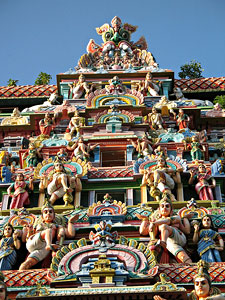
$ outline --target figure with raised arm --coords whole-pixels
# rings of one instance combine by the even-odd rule
[[[193,169],[189,170],[191,175],[189,179],[189,184],[193,184],[194,181],[197,180],[197,182],[195,185],[195,189],[198,195],[200,200],[214,200],[213,192],[212,189],[216,187],[216,182],[214,178],[212,177],[211,176],[211,170],[209,169],[207,170],[205,165],[203,164],[199,164],[198,169],[197,171]]]
[[[161,114],[157,112],[157,111],[155,107],[153,107],[152,110],[152,112],[148,114],[149,122],[152,129],[163,129],[163,120]]]
[[[154,238],[159,239],[157,244],[163,248],[167,248],[168,251],[174,255],[179,262],[188,263],[192,262],[190,258],[185,251],[183,247],[185,246],[187,240],[185,234],[190,234],[190,224],[188,218],[181,219],[179,215],[173,215],[173,210],[172,203],[167,194],[165,194],[160,202],[158,210],[150,217],[150,221],[148,218],[138,215],[139,219],[143,219],[140,228],[140,234],[154,236]]]
[[[0,269],[1,271],[6,270],[11,270],[16,262],[17,254],[15,249],[19,249],[21,245],[20,241],[18,238],[19,234],[18,231],[14,231],[13,227],[10,223],[6,223],[4,226],[3,231],[3,235],[0,241]]]
[[[150,96],[159,96],[159,89],[158,85],[155,84],[153,80],[152,75],[150,72],[148,72],[144,81],[142,81],[139,85],[139,91],[145,96],[147,96],[149,92]]]
[[[41,135],[43,135],[47,137],[49,137],[51,133],[53,125],[53,120],[48,112],[47,114],[46,112],[44,119],[41,119],[39,123],[40,131],[41,131]]]
[[[185,114],[183,109],[179,109],[179,112],[177,116],[176,117],[176,122],[179,127],[179,131],[185,129],[186,127],[187,129],[190,121],[190,120],[189,116],[186,114]]]
[[[144,136],[140,139],[138,138],[136,142],[130,139],[126,139],[130,142],[131,142],[134,148],[138,153],[138,158],[148,156],[150,158],[151,155],[153,151],[152,145],[154,144],[157,145],[160,140],[161,139],[157,139],[156,143],[154,143],[151,141],[149,139],[146,135],[142,135]]]
[[[68,146],[67,147],[68,150],[73,150],[73,156],[74,156],[83,160],[84,161],[88,161],[90,156],[90,151],[94,150],[99,144],[100,143],[96,143],[96,144],[91,146],[90,143],[87,146],[84,142],[84,141],[83,137],[80,137],[73,145],[72,147]]]
[[[71,203],[73,199],[72,194],[73,189],[75,189],[77,193],[79,191],[83,188],[82,187],[80,179],[77,175],[73,176],[67,172],[63,164],[63,162],[59,161],[56,160],[54,164],[54,169],[49,174],[47,179],[46,181],[46,177],[41,179],[40,184],[40,191],[43,191],[47,186],[47,191],[50,196],[49,200],[51,204],[54,204],[56,200],[57,200],[62,197],[63,197],[65,204]]]
[[[191,144],[188,145],[187,146],[185,141],[185,150],[190,150],[191,156],[193,161],[194,160],[199,160],[203,159],[203,152],[205,151],[205,147],[200,143],[197,136],[193,136],[191,139]]]
[[[174,178],[177,182],[178,181],[177,176],[175,176],[177,171],[179,171],[180,170],[175,170],[167,166],[167,163],[165,157],[160,155],[157,159],[157,165],[151,169],[146,169],[143,176],[142,181],[142,186],[147,185],[149,185],[150,189],[150,195],[158,201],[160,200],[160,194],[166,192],[170,197],[171,201],[176,201],[175,197],[172,193],[172,191],[175,185],[175,183]]]
[[[26,182],[24,179],[24,175],[21,173],[17,175],[16,178],[15,182],[11,184],[7,190],[9,197],[13,197],[12,198],[10,206],[10,209],[16,209],[21,208],[25,205],[29,205],[30,204],[28,191],[25,189],[29,188],[30,190],[34,190],[33,179],[32,177],[29,178],[29,182]],[[12,195],[11,193],[14,188],[14,192]]]
[[[36,167],[38,163],[38,158],[41,158],[41,154],[40,152],[42,148],[43,147],[36,148],[35,143],[30,142],[29,147],[23,154],[22,158],[25,159],[28,168],[29,167]]]
[[[203,260],[209,262],[221,262],[221,259],[219,251],[223,251],[224,249],[224,243],[222,238],[214,228],[212,220],[210,216],[206,214],[201,220],[200,226],[198,223],[194,224],[194,232],[193,241],[194,243],[198,243],[198,250],[197,248],[198,253]],[[218,241],[218,245],[217,246],[216,241]]]
[[[24,263],[22,263],[19,269],[24,270],[29,269],[40,261],[46,258],[51,251],[55,252],[62,246],[65,236],[71,238],[75,236],[75,229],[73,223],[78,217],[78,215],[75,215],[69,219],[68,224],[66,228],[61,225],[59,225],[56,219],[55,212],[53,207],[48,201],[42,208],[41,213],[41,217],[35,222],[34,227],[24,227],[22,234],[22,240],[27,241],[26,246],[30,254],[27,258]],[[55,244],[57,240],[60,243]]]
[[[84,75],[82,73],[79,77],[78,82],[74,81],[72,85],[70,84],[67,85],[70,87],[70,95],[72,95],[68,98],[77,99],[78,99],[82,97],[85,92],[85,97],[89,92],[89,88]]]

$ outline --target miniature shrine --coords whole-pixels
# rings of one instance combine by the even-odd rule
[[[225,95],[225,78],[174,79],[174,71],[159,67],[143,36],[136,43],[130,40],[137,27],[123,22],[116,15],[111,22],[95,29],[103,42],[98,44],[92,38],[87,44],[87,53],[82,55],[75,68],[57,75],[57,85],[0,87],[0,191],[1,195],[0,218],[1,241],[0,258],[0,290],[11,299],[111,299],[124,300],[153,299],[157,300],[172,299],[225,299],[225,252],[224,248],[225,228],[225,175],[224,170],[225,112],[218,103],[213,105],[215,95]]]

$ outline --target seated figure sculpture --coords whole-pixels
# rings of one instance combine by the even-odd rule
[[[148,218],[138,215],[136,216],[140,219],[142,219],[142,222],[140,226],[140,235],[153,235],[155,239],[159,238],[157,244],[163,248],[167,248],[168,251],[174,255],[179,262],[186,263],[191,263],[192,261],[183,248],[187,242],[185,234],[190,234],[190,224],[188,218],[181,219],[179,215],[173,215],[173,209],[171,200],[165,194],[159,204],[159,208],[157,212],[152,215],[150,221]]]
[[[178,181],[177,177],[174,176],[178,170],[174,170],[174,169],[168,167],[166,161],[165,157],[160,155],[157,159],[157,165],[151,169],[144,170],[144,174],[142,180],[142,186],[147,185],[151,186],[150,187],[150,195],[158,201],[160,200],[160,194],[166,192],[172,201],[176,201],[175,197],[172,193],[172,189],[173,189],[175,185],[175,181]]]
[[[30,269],[33,266],[47,257],[51,251],[56,251],[62,246],[65,236],[72,239],[75,235],[75,229],[73,223],[78,217],[78,215],[75,215],[69,219],[68,224],[66,228],[61,225],[57,224],[54,208],[48,202],[42,207],[41,216],[34,225],[34,228],[29,226],[28,227],[24,227],[21,233],[22,241],[27,241],[26,245],[27,249],[30,253],[24,263],[22,263],[19,269],[22,270]],[[59,240],[59,244],[55,244],[55,240]]]
[[[70,94],[68,98],[77,99],[81,98],[83,96],[84,92],[86,93],[85,96],[89,93],[89,88],[87,83],[83,74],[82,73],[79,77],[78,82],[74,81],[75,82],[71,85],[72,84],[68,84],[69,88],[70,86]]]
[[[54,168],[52,172],[50,172],[48,178],[46,178],[46,176],[41,179],[39,189],[40,187],[40,191],[43,191],[47,186],[47,191],[50,196],[50,200],[49,200],[51,204],[54,204],[56,200],[62,197],[63,197],[65,204],[71,203],[73,199],[72,194],[73,189],[75,188],[77,192],[81,190],[81,184],[80,180],[77,176],[73,176],[67,173],[62,162],[56,160],[54,164]]]
[[[159,96],[159,89],[158,85],[155,84],[152,78],[152,75],[149,71],[146,75],[146,76],[145,80],[140,82],[138,90],[146,97],[149,92],[150,96]]]

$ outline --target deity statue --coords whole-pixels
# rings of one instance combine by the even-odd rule
[[[171,200],[165,195],[161,201],[160,201],[158,210],[150,216],[150,220],[144,216],[138,215],[136,216],[143,221],[140,226],[140,235],[150,235],[151,240],[149,246],[150,246],[153,241],[158,239],[155,245],[160,248],[166,249],[175,256],[178,261],[184,263],[191,263],[191,260],[183,248],[187,242],[185,234],[190,234],[190,224],[188,219],[186,216],[182,221],[179,215],[173,215],[173,209]]]
[[[73,145],[72,147],[68,146],[67,147],[68,150],[73,150],[73,156],[74,156],[83,160],[84,161],[88,161],[90,156],[90,151],[94,150],[99,144],[99,143],[94,144],[96,145],[90,146],[90,142],[88,145],[85,145],[83,138],[84,137],[80,137]]]
[[[21,173],[17,175],[15,182],[11,184],[7,190],[8,196],[13,198],[12,199],[10,206],[10,209],[16,209],[21,208],[25,205],[29,205],[30,203],[29,199],[29,195],[26,189],[27,188],[31,189],[29,190],[34,190],[33,179],[32,177],[29,178],[29,182],[26,182],[24,179],[24,175]],[[14,188],[14,192],[11,196],[11,192]]]
[[[78,82],[74,81],[74,83],[72,85],[70,84],[67,85],[70,87],[70,94],[72,99],[78,99],[82,97],[85,91],[85,96],[88,95],[89,91],[89,88],[84,75],[82,73],[79,77]],[[70,96],[69,97],[70,99]]]
[[[13,227],[10,223],[6,223],[4,226],[3,231],[3,235],[0,241],[0,269],[1,271],[6,270],[11,270],[16,262],[17,257],[16,248],[17,250],[20,248],[21,244],[20,240],[18,238],[19,234],[18,231],[14,231]]]
[[[75,235],[75,230],[73,222],[77,220],[78,216],[79,215],[75,215],[69,219],[67,227],[60,225],[56,217],[54,209],[48,201],[42,208],[42,214],[40,218],[35,222],[34,227],[28,226],[24,227],[22,233],[22,240],[27,241],[26,245],[27,249],[30,253],[24,263],[22,263],[19,269],[24,270],[29,269],[47,257],[51,251],[56,252],[62,245],[65,237],[73,238]],[[54,244],[55,239],[59,241],[59,244]]]
[[[138,90],[145,96],[149,95],[148,94],[149,92],[150,96],[159,96],[159,89],[158,85],[155,84],[153,80],[152,75],[149,71],[146,75],[146,76],[145,80],[140,82]]]
[[[126,140],[130,142],[131,142],[134,148],[138,153],[138,158],[147,156],[147,157],[151,158],[150,157],[153,151],[153,147],[152,149],[153,144],[156,145],[159,143],[160,139],[156,139],[158,140],[154,143],[154,142],[149,140],[149,139],[146,135],[142,135],[144,136],[140,139],[136,139],[138,140],[135,142],[133,140],[129,139]]]
[[[188,115],[186,114],[184,114],[184,110],[183,109],[179,109],[179,112],[177,116],[176,117],[176,122],[179,127],[179,131],[183,129],[188,128],[188,126],[190,119]]]
[[[27,167],[36,167],[38,163],[38,158],[41,158],[41,154],[40,152],[42,148],[43,147],[36,148],[35,143],[31,142],[29,145],[29,148],[23,153],[22,158],[26,160]]]
[[[150,189],[150,194],[156,201],[160,201],[160,197],[161,193],[165,193],[169,196],[172,201],[176,201],[175,197],[172,193],[172,191],[175,185],[175,181],[178,182],[178,177],[177,179],[176,172],[182,171],[180,170],[175,170],[167,166],[167,163],[165,157],[160,155],[157,159],[157,165],[151,169],[146,169],[143,176],[142,181],[142,186],[147,185],[149,185]]]
[[[39,187],[41,192],[42,191],[47,187],[47,191],[50,196],[49,200],[51,204],[54,204],[56,200],[57,200],[62,197],[63,197],[65,204],[71,203],[73,199],[72,194],[74,187],[76,190],[76,192],[80,191],[82,187],[80,179],[77,175],[73,176],[67,172],[62,162],[60,161],[55,161],[54,165],[54,169],[49,174],[47,179],[45,175],[41,180]]]
[[[152,129],[163,129],[163,119],[160,113],[159,114],[154,106],[152,109],[152,112],[148,114],[149,122]]]
[[[57,153],[57,154],[55,158],[55,160],[58,160],[64,162],[62,161],[67,161],[68,159],[68,153],[67,153],[65,148],[60,148],[60,149]]]
[[[46,113],[44,119],[41,119],[39,123],[40,131],[41,131],[41,135],[46,136],[44,137],[49,137],[51,133],[54,121],[51,117],[49,113]]]
[[[76,110],[75,109],[74,115],[71,119],[69,123],[68,129],[71,131],[69,132],[71,136],[71,138],[76,130],[76,135],[79,136],[80,132],[80,126],[83,126],[84,124],[84,118],[79,116],[79,112]]]
[[[202,260],[201,259],[198,263],[198,272],[196,276],[194,278],[194,288],[195,288],[190,294],[188,299],[191,300],[225,300],[225,297],[221,295],[220,291],[217,287],[213,287],[211,283],[211,279],[209,274],[208,272],[209,268],[209,264],[206,262]]]
[[[216,182],[214,178],[212,177],[211,176],[211,171],[210,169],[206,170],[206,168],[204,164],[199,164],[197,172],[195,169],[191,169],[190,172],[191,175],[189,179],[189,184],[191,184],[196,180],[198,181],[196,185],[195,184],[195,189],[198,195],[200,200],[214,200],[212,189],[216,187]]]
[[[198,243],[198,250],[197,248],[198,253],[202,260],[203,260],[210,263],[213,262],[222,262],[219,251],[223,251],[224,249],[224,242],[222,238],[214,228],[211,216],[207,215],[201,219],[200,225],[197,223],[194,224],[194,230],[193,241],[194,243]],[[219,245],[216,244],[216,241],[218,241]]]
[[[191,139],[191,144],[186,145],[186,142],[184,142],[185,150],[190,150],[192,159],[193,161],[195,160],[199,160],[203,159],[203,155],[202,154],[205,150],[205,148],[199,141],[197,136],[193,136]]]

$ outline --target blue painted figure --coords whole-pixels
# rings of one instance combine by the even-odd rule
[[[11,270],[13,266],[16,262],[17,255],[15,249],[19,249],[21,244],[19,239],[18,238],[18,234],[19,234],[16,230],[14,233],[14,229],[13,227],[10,223],[6,223],[5,227],[4,225],[4,230],[2,239],[0,241],[0,270]]]
[[[219,252],[223,250],[224,248],[224,243],[222,237],[215,230],[213,226],[212,220],[210,216],[207,215],[202,218],[200,225],[196,224],[194,226],[195,231],[194,232],[193,241],[194,243],[198,243],[198,248],[197,250],[202,260],[206,261],[207,262],[221,262],[221,258]],[[219,244],[219,245],[216,244],[216,240],[218,240]]]

